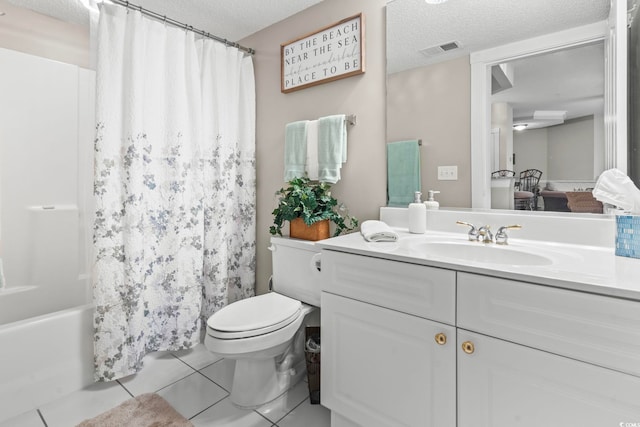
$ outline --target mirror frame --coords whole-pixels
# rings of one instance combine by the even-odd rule
[[[610,28],[607,22],[603,21],[476,52],[470,55],[471,69],[471,183],[472,208],[491,208],[491,187],[490,183],[491,165],[490,153],[491,133],[491,67],[504,62],[567,48],[580,46],[604,40],[605,46],[605,136],[605,169],[616,167],[627,174],[626,141],[627,137],[626,114],[626,37],[616,37],[615,28],[618,24],[620,13],[615,13],[613,7],[617,2],[613,0],[612,5],[612,16],[616,17],[614,28]],[[616,55],[616,52],[625,52],[625,55]],[[626,20],[626,10],[622,15]]]

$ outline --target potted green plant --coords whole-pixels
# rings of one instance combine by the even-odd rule
[[[334,237],[346,231],[355,229],[358,225],[358,220],[348,214],[343,204],[339,204],[337,200],[331,196],[330,184],[322,182],[312,182],[307,176],[291,179],[287,188],[282,188],[275,193],[278,198],[278,206],[273,210],[274,224],[270,228],[270,234],[282,236],[282,228],[286,220],[290,222],[290,236],[311,240],[319,240],[329,237],[329,222],[333,222],[336,227]]]

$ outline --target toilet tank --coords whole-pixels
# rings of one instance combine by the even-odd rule
[[[320,249],[316,247],[314,242],[310,241],[280,237],[271,237],[271,245],[273,276],[273,290],[278,293],[298,300],[311,305],[319,307],[320,303],[321,287],[319,265],[315,265],[319,259]]]

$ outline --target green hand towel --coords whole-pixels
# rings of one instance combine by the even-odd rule
[[[407,141],[392,142],[387,144],[387,206],[396,207],[405,207],[414,200],[414,193],[421,190],[420,159],[420,155],[419,144],[417,140],[409,140]]]
[[[307,150],[307,120],[290,123],[286,125],[285,130],[284,165],[284,180],[287,182],[297,177],[303,177],[305,173],[305,166]]]

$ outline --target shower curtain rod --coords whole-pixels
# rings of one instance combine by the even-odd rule
[[[204,37],[210,38],[223,43],[228,46],[235,47],[251,55],[255,54],[256,50],[241,45],[237,43],[217,36],[183,23],[167,17],[156,12],[144,8],[138,5],[136,5],[128,1],[120,0],[108,0],[114,3],[123,6],[129,9],[138,10],[143,14],[166,23],[191,31]]]

